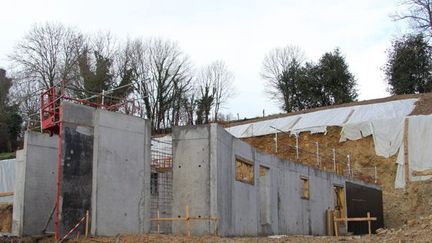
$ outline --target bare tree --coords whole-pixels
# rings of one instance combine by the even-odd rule
[[[408,7],[406,11],[397,13],[391,17],[396,21],[403,20],[407,20],[411,25],[413,29],[417,30],[422,33],[429,37],[432,36],[432,0],[403,0],[401,2],[402,6]]]
[[[298,69],[302,65],[305,60],[305,54],[299,47],[295,46],[287,46],[283,48],[276,48],[271,50],[265,57],[263,62],[263,66],[261,74],[262,77],[267,83],[265,92],[270,96],[270,99],[275,100],[277,103],[282,104],[283,110],[290,110],[291,105],[296,98],[294,94],[295,94],[295,85],[291,86],[285,84],[283,79],[284,75],[288,74],[294,69]]]
[[[229,98],[234,95],[233,83],[234,77],[233,73],[229,70],[224,61],[218,60],[203,68],[200,72],[198,77],[201,94],[201,98],[204,98],[206,101],[204,106],[213,110],[213,116],[215,121],[219,120],[218,119],[219,111]]]
[[[134,41],[133,46],[133,54],[136,65],[136,74],[137,80],[135,86],[143,100],[146,111],[146,115],[148,119],[152,120],[153,129],[156,130],[179,124],[181,119],[181,107],[191,87],[191,68],[188,57],[182,52],[176,43],[168,40],[158,39],[150,39],[145,41],[139,40]]]
[[[23,38],[16,47],[14,52],[9,56],[15,68],[15,71],[22,80],[34,82],[42,88],[48,88],[55,85],[55,83],[61,80],[68,81],[74,78],[74,73],[80,51],[83,46],[84,40],[83,35],[72,29],[56,23],[47,23],[43,25],[35,25]]]
[[[62,80],[68,82],[76,79],[78,74],[77,67],[78,57],[84,43],[84,36],[75,30],[56,23],[47,23],[40,25],[34,25],[33,27],[16,46],[13,52],[9,56],[11,63],[14,80],[12,91],[12,95],[15,102],[19,103],[24,116],[27,120],[29,114],[34,114],[37,110],[39,101],[38,96],[41,90],[50,88]]]

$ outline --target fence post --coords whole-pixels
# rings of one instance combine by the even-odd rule
[[[350,161],[351,163],[350,159],[350,155],[347,155],[347,159],[348,173],[349,177],[351,177],[351,166]]]
[[[296,140],[296,158],[298,161],[299,157],[299,147],[298,134],[295,134]]]
[[[278,134],[276,131],[274,140],[275,142],[275,152],[278,153]]]
[[[316,153],[317,165],[320,169],[321,166],[320,165],[320,159],[319,155],[320,157],[319,150],[319,142],[316,142]]]
[[[332,149],[333,159],[333,168],[336,173],[336,153],[334,148]]]
[[[374,166],[374,173],[375,181],[375,185],[377,182],[377,166]]]
[[[105,102],[105,90],[102,90],[102,100],[101,102],[102,106],[102,110],[104,108]]]

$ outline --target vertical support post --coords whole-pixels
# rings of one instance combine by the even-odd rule
[[[299,157],[299,141],[298,134],[295,134],[296,142],[296,158],[298,161]]]
[[[185,216],[186,224],[187,232],[187,236],[191,236],[190,225],[189,207],[189,205],[186,205],[186,218]]]
[[[371,221],[370,212],[367,212],[368,227],[368,233],[370,237],[371,235]]]
[[[351,164],[350,155],[347,155],[347,160],[348,172],[348,176],[351,177]]]
[[[374,166],[374,179],[376,185],[377,182],[377,166]]]
[[[88,237],[89,227],[89,212],[90,211],[86,210],[86,214],[85,225],[85,235],[86,239]]]
[[[160,220],[159,222],[160,216],[160,212],[161,211],[157,210],[157,221],[158,219],[157,224],[157,233],[160,234]]]
[[[404,138],[403,142],[404,148],[404,167],[405,181],[407,185],[409,181],[409,166],[408,162],[409,158],[408,143],[408,135],[409,123],[409,119],[407,118],[405,118],[404,127]]]
[[[335,235],[338,239],[339,233],[339,224],[337,220],[336,219],[336,211],[333,211],[333,217],[334,229]]]
[[[332,149],[333,161],[333,169],[336,173],[336,153],[334,148]]]
[[[319,142],[315,142],[316,144],[316,155],[317,165],[320,169],[321,166],[320,161],[320,156],[319,151],[320,153],[319,148]]]
[[[105,90],[102,90],[102,97],[101,101],[102,107],[100,108],[104,109],[105,101]]]
[[[276,131],[274,139],[275,143],[275,153],[278,153],[278,134]]]
[[[63,107],[59,106],[59,124],[58,145],[58,151],[57,172],[56,193],[56,203],[55,232],[55,239],[59,241],[60,235],[60,230],[59,232],[60,222],[60,209],[61,211],[60,204],[60,195],[61,191],[60,184],[61,173],[62,151],[62,120],[63,122],[62,115],[62,108]]]

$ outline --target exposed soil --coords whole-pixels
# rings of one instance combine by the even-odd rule
[[[283,133],[278,133],[278,148],[276,153],[275,142],[275,135],[269,135],[257,137],[245,138],[243,140],[257,148],[257,150],[274,154],[282,158],[303,163],[317,167],[316,148],[316,141],[320,145],[321,169],[331,171],[333,171],[333,160],[332,149],[336,148],[336,160],[340,171],[347,175],[347,155],[351,155],[351,167],[354,172],[354,177],[360,179],[373,183],[375,180],[375,165],[377,169],[377,182],[383,189],[384,222],[386,227],[400,227],[409,219],[430,214],[432,207],[432,181],[418,182],[413,182],[408,185],[407,189],[403,190],[394,188],[394,183],[396,171],[396,155],[387,159],[376,155],[372,135],[356,141],[339,142],[341,128],[337,127],[327,127],[328,131],[326,135],[320,134],[311,134],[307,132],[301,133],[299,137],[299,159],[296,158],[295,142],[295,138]],[[420,108],[416,112],[424,111],[426,109]]]
[[[12,204],[0,203],[0,232],[4,233],[5,232],[11,232],[12,226]]]

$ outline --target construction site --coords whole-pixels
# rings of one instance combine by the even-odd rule
[[[429,149],[432,141],[432,94],[397,96],[256,118],[194,126],[173,127],[169,133],[153,134],[148,120],[135,116],[136,108],[133,101],[126,100],[109,105],[97,104],[67,96],[61,87],[53,87],[41,94],[40,121],[29,126],[25,134],[22,149],[16,151],[16,159],[0,160],[0,241],[46,241],[111,242],[162,241],[166,242],[203,241],[235,241],[332,242],[337,240],[394,242],[400,240],[428,241],[428,237],[432,232],[432,193],[431,189],[432,163]]]

